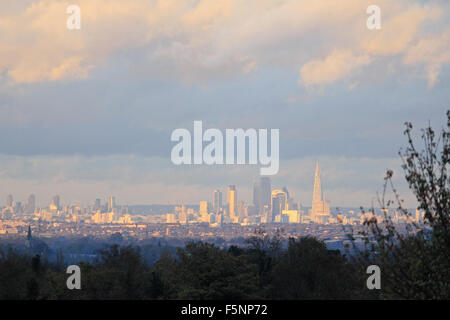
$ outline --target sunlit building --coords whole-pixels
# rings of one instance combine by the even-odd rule
[[[179,223],[184,224],[186,224],[188,221],[186,209],[185,205],[182,205],[179,215]]]
[[[312,207],[310,213],[310,218],[312,222],[321,223],[325,223],[329,221],[330,215],[330,207],[329,202],[323,199],[322,189],[321,185],[320,170],[319,163],[317,160],[316,166],[314,183],[314,187],[312,203]]]
[[[200,204],[199,208],[200,220],[202,222],[209,222],[209,205],[207,201],[201,201]]]
[[[57,210],[59,210],[60,206],[60,199],[59,195],[55,195],[52,200],[51,206]]]
[[[237,210],[237,193],[236,188],[234,185],[230,185],[228,188],[228,199],[229,215],[231,222],[235,223],[236,222],[238,221]]]
[[[281,216],[283,210],[288,210],[288,196],[286,192],[282,190],[273,190],[271,196],[271,207],[272,211],[271,218],[272,221],[267,221],[270,222],[281,222],[280,218],[277,218],[277,216]]]
[[[166,216],[166,222],[169,223],[176,223],[176,218],[174,213],[167,213]]]
[[[300,218],[299,211],[297,210],[283,210],[281,215],[287,217],[287,223],[300,223]],[[281,220],[283,221],[283,217]]]

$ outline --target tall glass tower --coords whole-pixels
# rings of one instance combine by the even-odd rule
[[[214,213],[218,213],[222,207],[222,193],[220,190],[216,189],[213,192],[213,207]]]

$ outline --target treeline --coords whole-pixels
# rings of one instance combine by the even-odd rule
[[[372,299],[378,297],[377,290],[368,290],[366,284],[367,275],[364,267],[355,261],[351,262],[338,252],[328,250],[323,242],[310,237],[289,240],[288,247],[282,250],[279,238],[260,237],[256,236],[248,239],[248,246],[244,248],[232,247],[225,249],[219,248],[212,244],[201,242],[190,242],[183,248],[178,249],[177,253],[164,252],[155,265],[146,264],[139,250],[131,246],[114,245],[100,251],[97,261],[93,263],[81,263],[81,290],[68,290],[66,282],[70,275],[66,273],[66,267],[60,260],[52,263],[41,259],[39,255],[31,257],[17,252],[11,249],[0,253],[0,299]]]

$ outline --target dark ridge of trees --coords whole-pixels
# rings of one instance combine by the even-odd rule
[[[365,296],[363,292],[359,292],[364,288],[368,296],[369,292],[365,284],[367,276],[362,274],[356,265],[348,264],[340,253],[327,250],[324,243],[317,240],[311,237],[306,237],[298,239],[290,239],[287,251],[282,254],[273,269],[273,276],[272,289],[273,295],[280,299],[352,299]]]
[[[201,242],[191,242],[174,254],[169,251],[163,252],[154,266],[145,263],[138,249],[128,246],[113,245],[99,252],[99,258],[93,263],[81,263],[81,290],[70,290],[65,286],[68,276],[58,263],[49,263],[41,260],[40,255],[30,256],[10,250],[0,253],[0,299],[188,299],[326,299],[373,298],[367,290],[361,290],[365,285],[365,272],[360,266],[347,262],[341,254],[326,249],[324,243],[313,238],[290,239],[288,247],[285,251],[279,245],[280,238],[259,234],[249,240],[249,246],[245,248],[231,247],[223,250],[212,244]]]

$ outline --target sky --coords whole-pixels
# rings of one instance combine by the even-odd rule
[[[430,124],[439,130],[444,124],[450,96],[450,22],[448,1],[388,0],[305,1],[301,0],[126,0],[41,0],[2,0],[0,4],[0,205],[5,205],[7,195],[12,193],[16,201],[24,201],[33,192],[40,206],[47,205],[56,193],[64,204],[91,204],[97,198],[115,196],[118,204],[195,204],[202,200],[211,200],[213,189],[225,191],[228,184],[236,185],[239,199],[251,202],[253,182],[259,178],[259,167],[254,165],[209,166],[205,165],[175,166],[169,159],[174,142],[170,141],[171,132],[179,127],[193,131],[193,122],[201,119],[204,128],[233,129],[263,128],[280,130],[280,171],[271,178],[273,188],[287,187],[292,197],[306,206],[311,206],[315,161],[320,160],[324,192],[332,207],[368,207],[381,189],[386,169],[394,169],[394,182],[409,205],[415,205],[413,196],[404,182],[398,151],[408,143],[403,133],[405,121],[412,122],[416,131]],[[69,30],[66,26],[68,5],[79,5],[81,12],[81,30]],[[368,6],[373,4],[381,8],[381,30],[369,30],[366,25]]]

